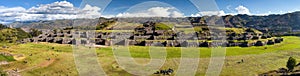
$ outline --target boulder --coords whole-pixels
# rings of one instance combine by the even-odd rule
[[[98,39],[95,39],[96,46],[97,45],[105,45],[105,41],[107,40],[97,38]]]
[[[274,43],[279,43],[283,41],[283,39],[281,38],[277,38],[273,40],[276,42]]]
[[[252,40],[258,40],[259,38],[259,36],[254,36],[253,35]]]
[[[261,41],[258,41],[253,45],[258,46],[264,46],[265,44],[265,43]]]
[[[200,43],[199,47],[209,47],[210,45],[210,43],[206,41],[201,43]]]
[[[272,45],[276,43],[272,40],[268,40],[267,43],[267,45]]]
[[[46,42],[54,43],[52,42],[54,42],[54,38],[51,37],[49,38],[50,37],[46,38]]]
[[[198,47],[199,45],[197,41],[191,41],[193,42],[188,42],[188,46],[191,47]]]
[[[55,38],[54,41],[55,43],[62,44],[63,43],[63,39],[61,38]]]
[[[72,39],[70,38],[63,38],[62,44],[72,44]]]
[[[228,46],[226,47],[233,47],[238,45],[233,41],[228,41],[226,45]]]
[[[242,42],[238,45],[241,47],[250,47],[252,45],[248,43],[250,42]]]
[[[89,42],[87,40],[83,39],[81,39],[80,42],[80,44],[87,44]]]

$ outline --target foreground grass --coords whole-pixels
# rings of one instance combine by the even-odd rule
[[[277,69],[285,66],[286,61],[289,56],[293,56],[297,59],[300,59],[299,53],[300,47],[300,38],[292,36],[287,36],[289,37],[284,37],[285,41],[279,44],[271,45],[260,47],[249,47],[245,48],[239,47],[230,47],[226,48],[226,57],[221,74],[225,76],[230,75],[246,76],[250,75],[251,76],[268,71]],[[18,68],[21,72],[20,73],[25,76],[40,75],[53,76],[62,75],[66,76],[67,75],[71,76],[78,75],[75,66],[72,49],[72,46],[68,45],[64,45],[47,43],[29,43],[27,44],[13,45],[6,49],[0,49],[1,52],[10,52],[16,54],[22,54],[26,57],[22,60],[14,61],[10,64],[6,65],[0,65],[5,70],[9,70]],[[116,76],[120,75],[125,76],[130,76],[130,74],[120,68],[116,68],[117,63],[115,60],[111,47],[107,47],[103,48],[97,48],[96,51],[100,63],[106,73],[110,76]],[[167,47],[167,59],[162,69],[172,68],[177,69],[180,62],[181,52],[181,48],[175,47]],[[129,48],[132,56],[135,58],[136,62],[143,64],[148,63],[150,58],[148,49],[150,47],[130,46]],[[198,66],[197,75],[205,75],[210,59],[211,52],[211,48],[189,48],[192,49],[200,49],[200,62]],[[245,63],[239,64],[236,63],[242,59],[246,62]],[[52,61],[46,60],[50,58]],[[153,50],[156,51],[161,51],[159,50]]]
[[[11,61],[15,61],[14,57],[12,56],[8,56],[0,55],[0,61],[6,61],[10,62]]]
[[[273,45],[260,46],[244,47],[227,47],[226,50],[226,56],[247,55],[252,54],[260,54],[273,52],[282,51],[288,51],[296,49],[300,49],[299,44],[300,46],[300,38],[292,36],[286,36],[288,37],[284,37],[284,41],[281,43]],[[138,58],[150,58],[149,51],[148,51],[150,47],[138,46],[131,46],[127,48],[130,50],[131,54],[131,56]],[[166,48],[165,48],[167,52],[167,58],[180,58],[181,56],[181,52],[182,52],[180,47],[168,47]],[[201,58],[210,57],[212,48],[200,47],[202,48],[188,48],[191,49],[199,49],[200,51],[200,56]],[[109,56],[112,56],[113,54],[111,50],[112,47],[109,47],[105,48],[100,48],[96,51],[99,53],[106,54]],[[157,51],[162,51],[160,50],[154,50]],[[123,46],[119,46],[117,47],[121,47]],[[122,48],[126,48],[128,47],[124,47]],[[183,51],[184,53],[184,50]]]

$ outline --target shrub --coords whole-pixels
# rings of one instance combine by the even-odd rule
[[[294,57],[289,57],[288,61],[287,62],[286,67],[290,70],[288,71],[292,71],[296,65],[296,59],[292,58]]]

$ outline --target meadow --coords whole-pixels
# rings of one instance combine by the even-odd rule
[[[45,43],[27,43],[25,44],[19,44],[15,45],[9,44],[0,44],[9,46],[9,48],[0,48],[0,52],[8,52],[14,54],[22,54],[22,58],[15,56],[16,61],[12,61],[7,65],[1,65],[2,69],[6,71],[14,69],[18,69],[20,74],[25,76],[42,75],[49,76],[58,75],[71,76],[78,75],[78,71],[77,73],[72,49],[72,45],[61,44]],[[286,62],[288,57],[292,56],[299,60],[300,58],[300,39],[295,36],[285,36],[283,42],[279,44],[262,46],[258,47],[254,46],[250,47],[226,47],[226,58],[221,73],[222,76],[234,75],[235,76],[251,76],[266,72],[272,70],[276,70],[281,67],[285,67]],[[112,51],[112,47],[101,47],[96,49],[98,59],[107,75],[112,76],[122,75],[129,76],[132,75],[118,67],[117,68],[118,64],[115,60],[114,55]],[[183,50],[179,47],[166,47],[167,59],[163,66],[161,69],[173,68],[176,72],[180,63],[181,52],[186,50]],[[208,65],[210,61],[211,51],[212,48],[206,48],[202,47],[200,48],[188,48],[191,49],[199,49],[200,53],[199,61],[200,60],[197,71],[197,76],[205,75]],[[146,51],[151,47],[135,46],[129,46],[130,51],[132,56],[138,63],[145,64],[149,62],[150,58],[149,51]],[[243,59],[245,63],[236,63]]]

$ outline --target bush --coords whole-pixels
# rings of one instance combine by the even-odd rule
[[[286,67],[290,70],[288,71],[292,71],[296,65],[296,59],[295,59],[292,57],[290,57],[287,62]]]

